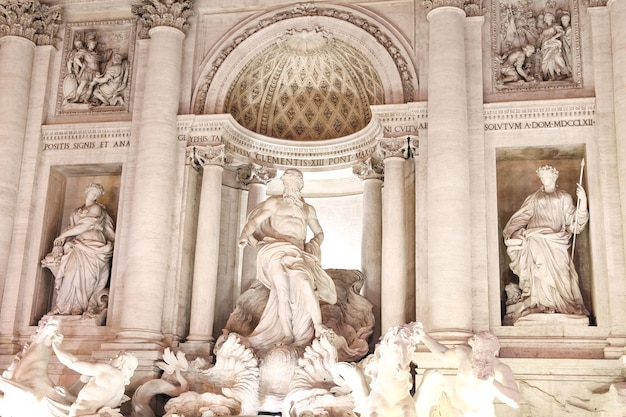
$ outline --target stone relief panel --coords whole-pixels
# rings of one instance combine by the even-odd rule
[[[492,0],[492,35],[493,79],[495,91],[505,92],[513,90],[540,90],[582,87],[579,26],[578,21],[578,2],[570,0]]]
[[[130,98],[134,44],[136,27],[132,20],[80,23],[69,23],[66,29],[57,99],[56,114],[61,115],[81,114],[97,112],[128,112],[130,107]]]

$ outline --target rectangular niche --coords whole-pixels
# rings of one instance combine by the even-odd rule
[[[85,204],[85,189],[91,183],[101,184],[105,193],[96,201],[104,206],[111,219],[114,227],[117,222],[121,177],[121,164],[104,164],[102,165],[85,165],[51,166],[45,204],[45,210],[42,227],[39,260],[43,259],[52,251],[55,238],[70,225],[70,217],[75,209]],[[34,301],[30,319],[30,325],[36,325],[41,318],[56,306],[54,285],[55,277],[48,268],[39,267],[37,275],[34,296]],[[106,316],[106,312],[93,319],[98,325],[102,325]],[[110,288],[111,275],[105,287]]]
[[[579,180],[582,160],[586,153],[584,145],[572,145],[574,146],[496,148],[496,169],[498,224],[501,317],[503,325],[511,325],[510,316],[505,320],[507,295],[504,288],[510,283],[518,283],[518,278],[508,265],[511,261],[504,243],[503,232],[505,226],[513,214],[519,210],[527,197],[539,189],[542,185],[536,173],[537,168],[546,165],[551,165],[559,171],[557,186],[571,195],[575,206],[577,202],[576,184]],[[574,255],[574,265],[579,277],[579,285],[585,307],[590,313],[589,325],[596,325],[593,313],[592,286],[592,263],[589,239],[589,228],[594,226],[590,223],[576,237]],[[582,184],[589,198],[590,191],[587,186],[587,171],[590,167],[585,164]],[[595,207],[588,207],[590,212]]]

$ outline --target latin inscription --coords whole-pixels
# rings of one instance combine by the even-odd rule
[[[118,140],[114,141],[91,141],[69,142],[65,142],[43,143],[43,151],[59,151],[85,149],[121,148],[126,148],[130,147],[130,140]]]
[[[513,130],[534,129],[551,128],[574,127],[589,127],[594,126],[594,119],[577,119],[573,120],[540,121],[526,122],[509,122],[485,123],[484,127],[486,131]]]

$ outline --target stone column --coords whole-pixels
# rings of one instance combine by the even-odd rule
[[[606,3],[609,10],[610,19],[613,73],[613,89],[615,125],[620,194],[621,199],[622,231],[626,240],[626,116],[626,37],[626,2],[617,0],[610,0]]]
[[[187,27],[186,19],[190,14],[191,2],[178,0],[170,1],[158,0],[164,4],[156,11],[148,0],[132,5],[133,12],[138,15],[143,24],[143,34],[148,34],[150,38],[143,95],[143,106],[139,121],[139,136],[135,142],[134,161],[135,166],[133,196],[128,234],[127,268],[125,272],[120,329],[118,336],[119,342],[131,342],[135,341],[160,342],[162,338],[161,327],[165,281],[172,278],[170,271],[173,200],[178,168],[177,117],[179,102],[184,31]]]
[[[16,318],[21,312],[19,305],[22,296],[20,292],[23,287],[18,270],[14,266],[15,274],[8,274],[10,256],[12,251],[17,255],[27,244],[25,231],[20,232],[20,237],[15,235],[17,224],[13,223],[17,213],[19,182],[23,180],[31,184],[34,177],[34,171],[30,170],[31,176],[25,179],[20,177],[25,167],[22,162],[29,154],[28,163],[35,165],[41,151],[39,136],[42,117],[43,97],[38,91],[31,92],[31,84],[38,82],[45,87],[48,79],[33,79],[33,70],[43,68],[32,68],[36,58],[36,50],[38,46],[47,48],[48,64],[53,53],[51,45],[61,22],[61,6],[48,7],[35,0],[8,4],[4,2],[0,3],[0,13],[3,17],[3,29],[0,33],[0,141],[3,145],[3,150],[0,154],[0,301],[0,345],[6,342],[10,347],[15,334]],[[27,126],[37,124],[36,129],[29,129],[35,136],[27,137]],[[48,66],[38,75],[48,77]],[[33,113],[29,114],[30,105],[35,105]],[[28,210],[30,204],[21,204]],[[35,103],[31,102],[31,96],[35,97]],[[33,145],[25,148],[25,142]],[[21,191],[29,190],[30,184]],[[28,212],[22,214],[28,216]]]
[[[598,164],[598,180],[596,186],[600,191],[600,196],[620,195],[621,199],[611,198],[598,199],[596,205],[590,195],[590,206],[595,208],[590,213],[590,221],[596,227],[601,226],[606,236],[613,236],[610,240],[614,243],[603,248],[606,252],[606,259],[612,259],[597,276],[608,277],[622,275],[625,267],[626,224],[624,223],[626,204],[626,190],[623,171],[626,167],[625,159],[626,146],[623,137],[620,142],[620,132],[616,130],[616,126],[623,122],[617,109],[619,98],[617,94],[626,94],[622,83],[622,92],[618,93],[617,81],[620,75],[614,75],[614,63],[620,53],[614,50],[613,44],[625,41],[614,38],[616,31],[624,33],[624,28],[613,28],[612,13],[622,7],[614,2],[609,9],[606,1],[590,1],[589,12],[594,70],[596,103],[595,140],[597,144]],[[626,344],[626,323],[623,319],[624,311],[623,301],[626,296],[626,284],[625,280],[605,279],[594,279],[595,292],[601,297],[603,302],[595,304],[594,311],[598,323],[609,323],[611,331],[604,353],[606,358],[621,358]],[[602,269],[605,263],[598,262],[594,269]],[[591,187],[592,177],[587,177]],[[618,237],[622,236],[621,245]],[[621,78],[623,83],[624,77],[622,73]]]
[[[207,354],[210,350],[210,343],[214,342],[213,331],[218,273],[220,231],[222,174],[224,169],[224,145],[194,147],[192,156],[193,162],[202,172],[202,180],[195,251],[191,301],[190,322],[190,329],[186,344],[205,345]]]
[[[434,2],[436,7],[428,13],[429,29],[428,134],[428,182],[427,187],[428,211],[428,295],[430,316],[426,325],[434,332],[443,332],[450,337],[464,339],[472,329],[472,299],[470,199],[467,92],[465,48],[465,12],[462,8],[464,0],[439,0]]]
[[[267,184],[276,176],[276,170],[260,165],[251,163],[237,169],[237,180],[248,188],[248,195],[246,207],[246,214],[249,214],[251,210],[266,199]],[[257,250],[247,245],[243,250],[241,272],[241,278],[240,293],[245,292],[254,282],[256,278],[256,260]]]
[[[389,328],[406,322],[406,299],[404,295],[406,291],[408,254],[407,249],[407,228],[404,174],[404,163],[409,154],[407,139],[403,138],[387,138],[379,140],[378,149],[384,157],[384,182],[382,216],[382,254],[381,277],[382,284],[381,293],[381,333],[384,334]]]
[[[369,159],[354,166],[353,171],[363,182],[363,199],[362,203],[363,209],[361,248],[361,268],[365,279],[363,296],[373,304],[373,311],[375,319],[374,331],[370,344],[373,349],[381,334],[381,265],[382,243],[382,191],[384,167],[383,162],[374,158]]]

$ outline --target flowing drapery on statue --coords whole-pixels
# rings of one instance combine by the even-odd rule
[[[521,291],[521,301],[524,305],[521,315],[537,312],[558,313],[581,315],[589,314],[584,305],[573,260],[569,252],[571,236],[581,232],[587,224],[589,218],[586,195],[580,183],[577,188],[577,195],[580,200],[578,210],[570,194],[556,187],[558,171],[549,165],[538,168],[537,173],[543,184],[541,188],[526,198],[520,209],[510,218],[503,231],[508,253],[511,259],[510,268],[519,278],[519,287]]]
[[[332,280],[320,265],[320,247],[324,236],[314,208],[305,202],[300,192],[304,185],[302,173],[295,169],[287,169],[281,178],[285,189],[282,195],[270,197],[251,211],[241,233],[239,240],[240,246],[250,245],[258,249],[257,266],[257,279],[270,290],[269,298],[258,325],[248,339],[251,346],[261,350],[283,343],[298,346],[304,346],[311,342],[314,336],[319,336],[325,329],[322,322],[319,300],[332,304],[337,301],[336,289]],[[310,242],[305,242],[308,227],[314,235]]]
[[[95,201],[104,193],[102,185],[90,183],[85,190],[86,201],[84,205],[75,209],[70,216],[70,225],[55,239],[53,251],[42,260],[42,266],[50,269],[55,277],[55,283],[56,303],[49,315],[78,315],[86,312],[98,313],[94,310],[99,303],[93,299],[105,288],[108,282],[115,235],[113,223],[104,206]]]

